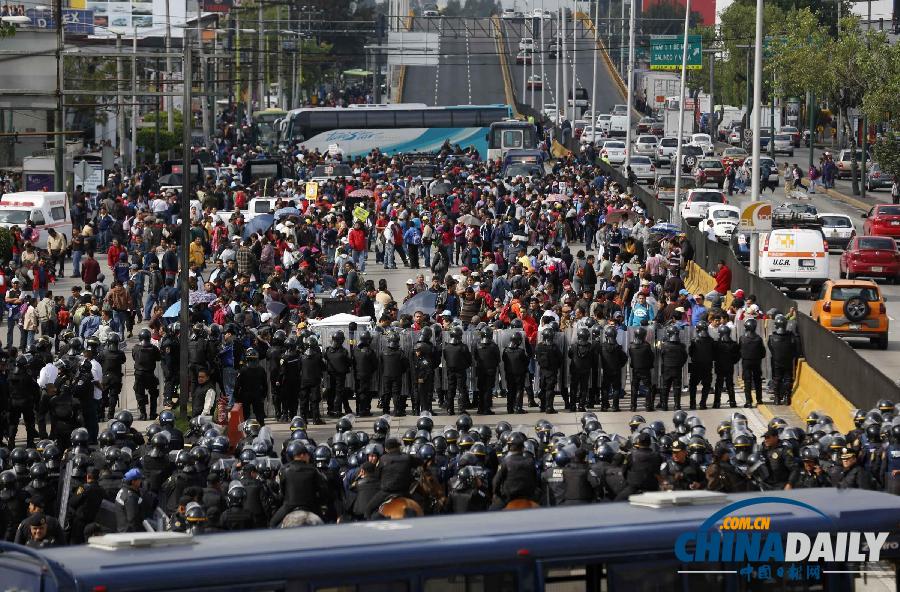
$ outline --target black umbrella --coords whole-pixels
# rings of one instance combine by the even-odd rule
[[[432,196],[445,195],[450,193],[451,189],[451,185],[447,183],[437,183],[429,189],[429,194]]]
[[[181,174],[171,173],[170,174],[162,175],[158,180],[159,185],[162,186],[176,185],[180,186],[183,185],[183,178]]]

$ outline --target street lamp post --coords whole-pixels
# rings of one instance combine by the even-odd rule
[[[756,0],[755,43],[754,66],[753,99],[753,107],[751,115],[752,145],[751,190],[751,201],[755,202],[760,200],[760,159],[761,155],[760,136],[761,117],[762,71],[763,15],[763,0]],[[755,274],[758,270],[759,237],[757,233],[751,233],[750,271]],[[773,137],[769,142],[775,142]]]
[[[684,131],[685,90],[687,66],[688,40],[691,0],[686,0],[684,27],[684,35],[682,41],[683,48],[679,100],[679,116],[677,128],[677,144],[675,156],[675,167],[676,175],[674,193],[675,191],[674,205],[672,213],[673,219],[676,223],[680,220],[680,196],[682,169],[681,161],[682,149],[683,144],[682,139]]]
[[[634,103],[634,63],[635,41],[635,0],[631,0],[629,14],[630,39],[629,40],[629,54],[627,72],[627,102],[628,104],[627,111],[628,118],[630,122],[632,106]],[[631,152],[632,128],[629,122],[626,128],[626,158],[625,163],[626,167],[630,166]],[[684,46],[687,47],[687,36],[686,34]]]

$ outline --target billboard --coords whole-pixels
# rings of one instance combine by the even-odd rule
[[[65,34],[70,35],[94,35],[94,28],[93,13],[89,10],[69,9],[63,9],[63,25]],[[32,26],[41,29],[55,29],[56,25],[53,16],[53,11],[49,10],[40,10],[31,8],[26,10],[26,15],[31,21]]]

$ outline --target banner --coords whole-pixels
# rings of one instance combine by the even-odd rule
[[[216,12],[218,13],[229,12],[233,6],[232,0],[203,0],[203,11],[208,12]]]
[[[353,215],[354,219],[360,220],[361,222],[365,222],[369,216],[369,212],[365,209],[360,206],[356,206],[353,211]]]

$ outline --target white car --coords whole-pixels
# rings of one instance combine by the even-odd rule
[[[630,165],[632,170],[637,178],[638,183],[643,182],[650,184],[654,181],[656,173],[655,167],[652,162],[649,156],[639,155],[632,155],[630,159]],[[622,173],[626,175],[624,164],[623,165]]]
[[[516,13],[514,9],[510,8],[505,8],[502,13],[501,18],[504,19],[508,20],[512,20],[516,18]]]
[[[543,10],[539,8],[534,8],[532,14],[532,18],[539,18],[547,20],[551,18],[550,10]]]
[[[596,122],[596,118],[600,114],[591,109],[587,109],[582,114],[582,118],[590,122]]]
[[[715,189],[701,189],[699,188],[690,190],[685,201],[681,207],[681,217],[684,222],[691,225],[696,225],[705,218],[709,207],[716,204],[726,204],[727,200],[723,192]]]
[[[583,130],[579,139],[581,144],[587,144],[592,142],[603,141],[607,139],[606,135],[602,130],[595,126],[587,125]]]
[[[624,104],[615,104],[612,111],[612,114],[617,115],[628,115],[628,106]]]
[[[601,147],[600,156],[602,157],[606,157],[610,164],[617,165],[623,164],[626,158],[626,146],[624,141],[612,140],[614,141],[606,140]]]
[[[534,39],[529,37],[524,37],[519,42],[519,51],[528,51],[530,52],[534,50]]]
[[[596,124],[598,128],[602,130],[606,133],[608,133],[612,116],[611,114],[599,114],[596,119]]]
[[[736,206],[724,205],[712,205],[708,207],[706,215],[706,221],[712,221],[716,238],[721,242],[728,243],[734,230],[739,226],[741,210]],[[708,222],[704,222],[700,229],[705,232],[708,227]]]
[[[678,148],[679,140],[675,137],[665,137],[659,140],[656,150],[656,161],[657,165],[664,163],[670,163],[675,156]]]
[[[817,216],[822,224],[822,232],[828,243],[829,248],[836,248],[845,249],[856,235],[856,231],[852,219],[848,215],[837,213],[821,213]]]
[[[714,146],[711,137],[707,134],[702,133],[692,134],[690,144],[691,144],[702,148],[705,156],[712,155],[715,153]]]
[[[439,17],[439,13],[438,10],[432,9],[427,9],[423,11],[423,17],[428,18],[435,18]]]
[[[728,143],[733,146],[740,146],[743,140],[742,133],[740,128],[733,128],[728,135]]]
[[[658,139],[655,135],[644,135],[638,136],[634,143],[634,151],[636,154],[649,156],[651,158],[655,156],[658,144]]]

